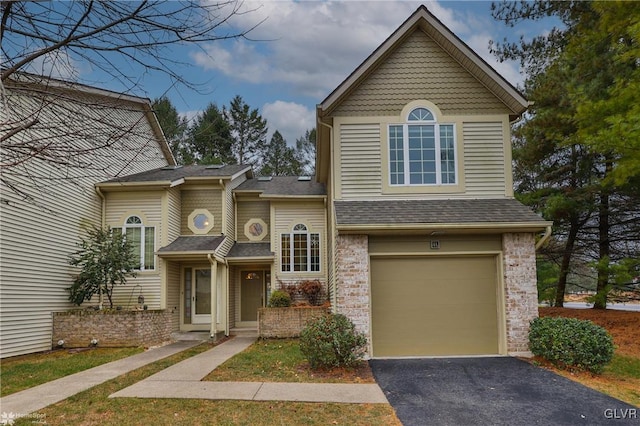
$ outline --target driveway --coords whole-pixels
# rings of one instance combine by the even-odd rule
[[[480,357],[474,358],[401,359],[369,361],[376,379],[404,426],[423,425],[589,425],[640,425],[640,410],[630,405],[518,359],[509,357]]]

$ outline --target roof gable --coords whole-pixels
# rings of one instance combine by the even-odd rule
[[[476,80],[505,105],[510,112],[510,116],[515,117],[521,114],[526,110],[528,102],[519,92],[433,15],[429,12],[425,6],[420,6],[417,10],[317,107],[319,118],[330,115],[377,69],[385,62],[394,51],[403,45],[405,41],[417,31],[421,31],[463,68],[469,72]]]

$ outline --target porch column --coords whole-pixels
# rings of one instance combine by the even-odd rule
[[[211,264],[211,292],[210,290],[211,298],[210,307],[211,319],[211,326],[210,337],[215,338],[217,331],[217,260],[213,256],[209,255],[209,260]]]

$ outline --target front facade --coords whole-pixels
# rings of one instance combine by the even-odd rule
[[[137,276],[115,290],[115,306],[134,308],[141,295],[147,308],[169,311],[172,331],[208,331],[211,336],[256,328],[258,307],[266,306],[272,290],[310,280],[322,283],[333,310],[347,315],[368,338],[371,357],[520,354],[528,351],[527,336],[530,321],[537,316],[535,236],[551,226],[514,199],[511,166],[510,126],[527,108],[526,100],[422,6],[317,107],[317,177],[254,177],[250,166],[174,166],[172,160],[95,184],[92,221],[124,233],[133,241],[140,264]]]

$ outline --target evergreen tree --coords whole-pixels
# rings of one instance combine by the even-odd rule
[[[267,176],[296,176],[302,174],[302,167],[296,156],[295,148],[289,147],[279,131],[275,131],[271,139],[264,152],[262,160],[262,166],[259,174]]]
[[[178,163],[184,163],[184,157],[188,155],[185,144],[186,134],[188,127],[186,117],[179,115],[175,107],[165,95],[152,101],[152,106],[164,135],[168,142],[171,150]]]
[[[263,151],[266,143],[267,127],[267,121],[261,117],[257,109],[251,109],[243,100],[241,96],[236,96],[231,102],[228,110],[224,107],[223,112],[224,116],[229,124],[233,141],[232,150],[238,164],[249,164],[254,165],[258,162],[260,153]]]
[[[309,176],[315,175],[316,147],[316,128],[306,131],[304,136],[296,140],[296,156],[302,168],[302,173]]]
[[[231,128],[223,113],[214,103],[210,103],[204,111],[198,115],[193,125],[189,130],[189,136],[188,141],[190,160],[186,163],[207,164],[235,164],[236,160],[232,152],[233,140],[231,132]]]

